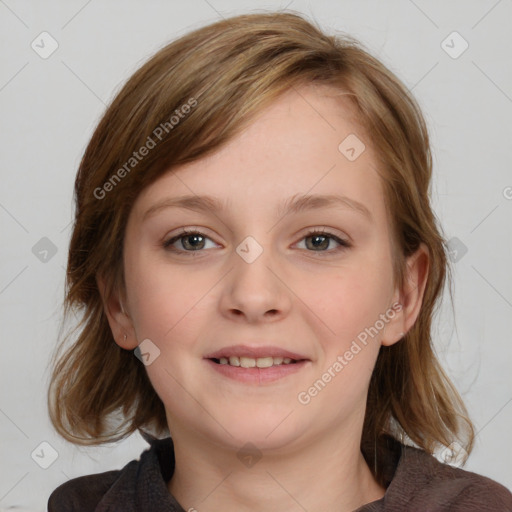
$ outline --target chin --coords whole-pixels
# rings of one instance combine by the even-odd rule
[[[260,449],[278,449],[296,441],[300,429],[297,424],[298,414],[291,413],[292,409],[281,408],[270,411],[265,411],[260,408],[226,411],[218,418],[222,418],[222,425],[227,429],[225,430],[216,424],[215,429],[218,435],[218,442],[228,445],[237,450],[250,443]]]

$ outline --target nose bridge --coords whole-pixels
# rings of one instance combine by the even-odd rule
[[[240,242],[236,247],[232,257],[233,270],[230,274],[230,284],[225,291],[222,304],[224,313],[236,311],[237,316],[242,313],[250,320],[254,321],[259,318],[263,318],[267,313],[274,315],[279,312],[284,313],[289,307],[289,301],[284,286],[275,274],[278,266],[277,255],[273,255],[268,236],[265,240],[269,242],[264,246],[264,240],[260,237],[261,243],[253,236],[249,235]]]

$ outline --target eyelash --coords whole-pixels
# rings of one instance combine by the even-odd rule
[[[310,251],[306,249],[307,252],[319,253],[320,254],[325,253],[330,254],[345,250],[352,247],[352,244],[346,240],[342,239],[331,233],[325,230],[313,229],[305,234],[300,241],[301,241],[312,236],[320,236],[331,239],[338,243],[340,246],[332,250],[318,251]],[[189,230],[184,228],[179,234],[163,242],[163,248],[172,252],[181,254],[186,253],[191,253],[190,256],[197,256],[193,253],[199,253],[204,251],[200,249],[194,251],[184,250],[180,250],[172,247],[172,244],[181,239],[191,235],[200,235],[201,237],[209,239],[210,238],[203,233],[196,230]]]

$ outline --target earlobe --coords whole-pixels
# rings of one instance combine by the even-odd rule
[[[391,320],[384,326],[381,338],[381,344],[385,346],[390,346],[401,340],[406,334],[404,326],[404,310],[403,305],[396,299],[389,308],[385,316]]]
[[[99,292],[103,302],[103,308],[111,329],[114,340],[120,347],[128,350],[132,350],[138,346],[132,321],[123,304],[123,298],[116,288],[108,297],[106,282],[103,277],[97,276],[96,280]]]
[[[416,252],[407,258],[405,271],[403,288],[396,291],[397,300],[394,304],[400,304],[400,308],[396,308],[396,314],[385,328],[385,332],[382,337],[382,345],[389,346],[401,340],[414,324],[420,312],[427,280],[429,268],[429,252],[427,246],[422,242]]]

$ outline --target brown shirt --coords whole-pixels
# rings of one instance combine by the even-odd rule
[[[425,452],[399,443],[389,438],[382,452],[385,459],[384,479],[387,489],[384,497],[361,507],[353,512],[512,512],[512,495],[504,486],[486,477],[441,463]],[[174,471],[174,452],[172,440],[168,438],[160,440],[144,436],[152,446],[141,454],[140,459],[129,462],[123,469],[79,477],[66,482],[53,491],[48,502],[48,512],[186,512],[168,491],[167,484]]]

